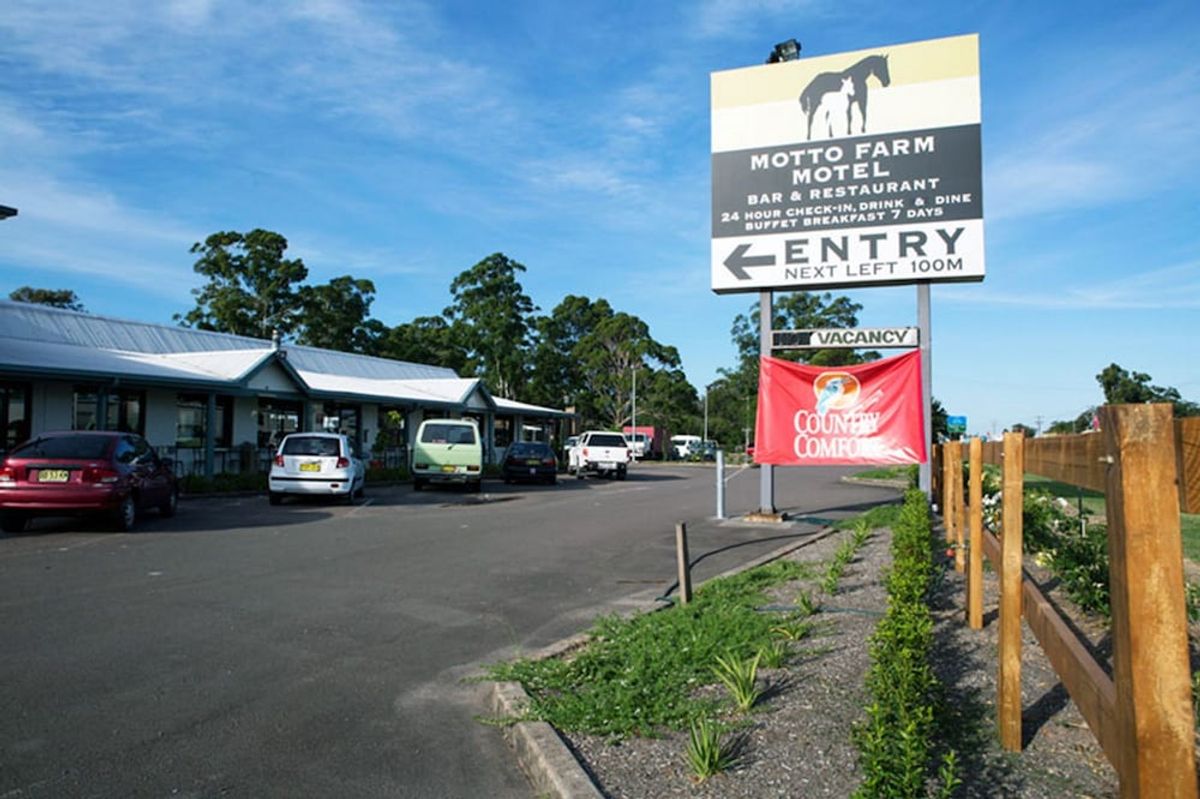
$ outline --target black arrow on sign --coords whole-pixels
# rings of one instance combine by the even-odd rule
[[[746,257],[746,254],[750,248],[751,244],[739,244],[723,263],[736,278],[740,280],[750,279],[750,275],[744,269],[748,267],[773,266],[776,260],[774,255],[763,255]]]

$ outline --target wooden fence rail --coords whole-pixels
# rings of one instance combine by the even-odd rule
[[[947,537],[967,559],[967,620],[972,629],[982,627],[982,559],[986,555],[1000,576],[998,726],[1002,746],[1014,752],[1021,748],[1020,621],[1023,616],[1118,774],[1122,797],[1197,797],[1194,731],[1179,513],[1190,480],[1200,473],[1200,449],[1183,451],[1182,439],[1200,443],[1200,425],[1172,423],[1170,405],[1105,406],[1100,413],[1103,434],[1027,440],[1020,434],[1005,434],[1003,444],[971,441],[968,448],[970,513],[963,513],[962,447],[958,441],[941,445],[936,454],[938,487]],[[1027,472],[1106,493],[1114,674],[1109,677],[1022,566],[1023,473]],[[982,529],[982,464],[1001,464],[1004,476],[1001,531],[998,537]]]

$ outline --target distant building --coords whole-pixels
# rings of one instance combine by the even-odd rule
[[[33,304],[0,301],[0,452],[42,431],[66,429],[126,430],[141,433],[162,454],[175,459],[179,473],[205,475],[266,469],[275,441],[295,430],[339,430],[351,436],[364,456],[394,467],[406,462],[409,440],[422,418],[439,416],[468,417],[478,420],[492,462],[512,437],[550,439],[557,421],[570,416],[566,412],[492,396],[478,378],[462,378],[450,369],[179,327],[116,319]]]

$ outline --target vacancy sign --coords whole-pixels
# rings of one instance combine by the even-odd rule
[[[758,463],[778,465],[907,464],[924,462],[926,456],[920,369],[920,350],[856,366],[816,367],[769,357],[761,358],[754,460]]]
[[[712,290],[719,293],[861,287],[866,285],[983,280],[984,242],[982,211],[978,35],[968,35],[712,73]]]

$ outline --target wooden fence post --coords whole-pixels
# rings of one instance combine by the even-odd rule
[[[1116,764],[1120,778],[1121,796],[1148,799],[1197,796],[1194,725],[1191,697],[1174,432],[1171,405],[1106,406],[1100,411],[1107,461],[1106,488],[1116,710],[1122,741],[1120,763]]]
[[[1020,679],[1021,663],[1022,561],[1023,517],[1024,432],[1004,433],[1002,553],[1000,571],[999,646],[998,700],[997,704],[999,735],[1002,747],[1009,751],[1020,751],[1022,746],[1021,691]]]
[[[969,562],[967,577],[967,610],[968,622],[971,629],[982,630],[983,578],[982,504],[982,441],[976,436],[969,441],[969,467],[970,527],[968,552]]]
[[[954,511],[952,486],[953,482],[952,470],[953,466],[952,447],[954,442],[947,442],[940,446],[941,452],[941,512],[946,543],[953,543],[955,539],[954,534]]]
[[[679,590],[680,605],[686,605],[692,600],[692,590],[690,570],[690,561],[688,549],[686,525],[684,522],[677,522],[675,527],[676,535]]]
[[[954,442],[953,453],[954,457],[953,478],[953,486],[956,547],[955,552],[955,568],[958,573],[964,573],[966,556],[965,537],[966,518],[963,488],[963,450],[961,440]]]

